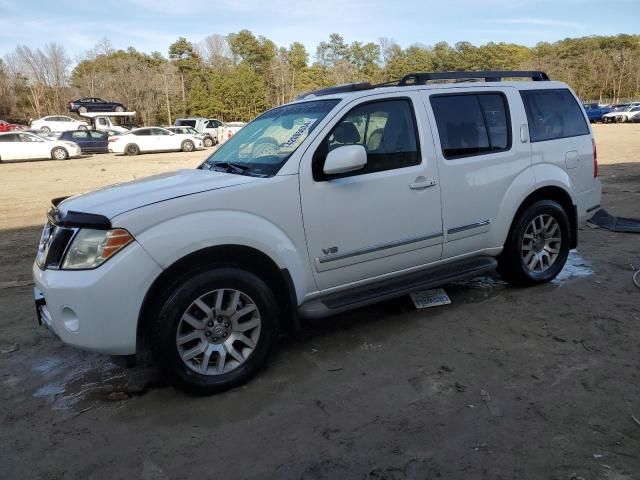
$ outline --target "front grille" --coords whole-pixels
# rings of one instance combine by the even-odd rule
[[[40,242],[38,249],[38,254],[36,260],[39,267],[43,269],[56,269],[60,268],[65,253],[77,229],[67,228],[58,226],[50,221],[44,227]]]

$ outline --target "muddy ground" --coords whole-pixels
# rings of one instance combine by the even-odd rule
[[[631,417],[640,418],[640,291],[631,284],[632,272],[640,267],[640,236],[587,228],[580,232],[580,245],[558,281],[531,289],[509,289],[497,278],[483,278],[446,287],[453,304],[417,312],[406,297],[305,326],[301,332],[283,339],[267,367],[248,385],[208,398],[191,398],[165,385],[152,368],[121,370],[102,357],[65,346],[36,325],[30,271],[48,199],[160,171],[196,165],[208,153],[148,155],[132,158],[102,155],[61,162],[33,162],[0,166],[0,479],[180,479],[184,478],[421,479],[640,479],[640,426]],[[640,217],[640,125],[596,125],[604,208],[617,215]]]

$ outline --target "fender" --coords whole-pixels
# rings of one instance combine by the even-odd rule
[[[198,212],[188,215],[177,216],[155,225],[137,235],[136,239],[162,269],[166,269],[180,259],[194,252],[210,247],[232,245],[251,247],[263,253],[272,259],[280,269],[287,269],[291,275],[298,299],[302,299],[310,291],[315,290],[315,285],[309,277],[309,267],[303,263],[308,261],[306,254],[306,244],[298,245],[279,227],[263,218],[246,212],[231,210],[215,210]]]
[[[522,172],[516,177],[507,190],[498,209],[501,214],[501,219],[496,224],[496,228],[492,230],[491,245],[503,246],[505,242],[515,216],[523,201],[532,193],[542,188],[551,186],[561,188],[570,196],[572,203],[576,204],[574,185],[569,176],[563,169],[552,164],[534,164]]]

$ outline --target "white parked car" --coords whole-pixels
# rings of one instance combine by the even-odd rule
[[[131,130],[132,131],[120,135],[109,137],[109,151],[117,154],[136,155],[140,153],[164,151],[183,151],[188,152],[203,148],[203,140],[193,135],[178,135],[164,128],[156,127],[145,127]]]
[[[603,122],[612,122],[621,123],[634,121],[636,117],[640,114],[640,105],[635,105],[633,104],[626,107],[620,108],[608,113],[603,116]]]
[[[569,251],[578,245],[578,226],[599,207],[601,195],[595,144],[588,118],[577,97],[565,83],[550,81],[544,72],[453,72],[410,74],[395,85],[352,84],[320,90],[262,114],[239,131],[196,169],[180,170],[53,202],[42,235],[33,269],[38,318],[68,344],[111,355],[132,355],[149,348],[164,375],[176,386],[199,394],[216,392],[244,382],[265,362],[280,329],[295,326],[299,317],[322,317],[498,269],[504,279],[516,285],[537,285],[554,279],[564,267]],[[525,77],[536,81],[499,81],[504,77]],[[127,145],[140,136],[124,135]],[[448,79],[453,83],[429,83]]]
[[[54,115],[52,116],[47,116],[31,122],[30,128],[47,132],[60,132],[74,130],[88,129],[89,126],[87,122],[79,121],[67,116]]]
[[[177,135],[181,135],[192,136],[202,140],[204,146],[207,146],[207,142],[205,142],[205,134],[198,133],[193,127],[183,126],[176,126],[172,127],[167,127],[166,129],[171,132]],[[212,144],[208,145],[211,146]]]
[[[247,124],[243,122],[228,122],[218,127],[217,132],[217,144],[223,144],[242,128]]]
[[[76,143],[67,141],[60,141],[55,139],[51,139],[29,132],[10,132],[6,133],[0,133],[0,161],[38,159],[45,159],[64,160],[68,158],[79,156],[81,153],[81,149]]]

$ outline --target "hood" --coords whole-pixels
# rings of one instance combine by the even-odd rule
[[[104,187],[95,191],[67,198],[57,206],[62,215],[69,211],[81,212],[102,215],[110,219],[119,214],[148,205],[179,197],[232,186],[255,182],[258,178],[196,169],[184,169],[173,172],[156,175],[125,183]]]

